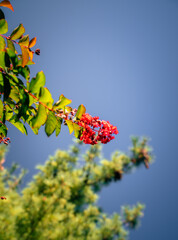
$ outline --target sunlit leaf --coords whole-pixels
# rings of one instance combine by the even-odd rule
[[[29,60],[29,51],[26,47],[22,46],[19,47],[21,47],[22,55],[22,67],[25,67],[27,64]]]
[[[61,126],[62,120],[61,118],[57,117],[57,121],[56,130],[56,138],[58,136],[61,130]]]
[[[15,48],[13,42],[11,40],[7,39],[7,45],[9,49],[15,53]]]
[[[74,130],[73,122],[70,120],[66,120],[67,125],[69,129],[69,133],[71,134]]]
[[[65,97],[64,97],[63,93],[59,98],[59,101],[58,102],[54,104],[53,108],[54,110],[62,108],[64,108],[64,107],[72,102],[72,100],[68,99]]]
[[[13,99],[14,101],[18,102],[20,99],[19,91],[17,87],[13,87],[11,90],[9,97]]]
[[[47,88],[41,87],[40,90],[39,97],[39,101],[45,103],[49,103],[49,102],[53,103],[53,101],[54,101],[50,92]]]
[[[0,51],[0,67],[4,69],[5,67],[5,52],[4,51]]]
[[[5,19],[1,19],[0,22],[0,34],[4,34],[8,32],[8,25],[6,20]]]
[[[0,98],[0,119],[2,122],[3,114],[3,107],[4,109],[3,103]]]
[[[10,36],[10,39],[13,40],[19,39],[25,32],[25,28],[24,28],[23,24],[21,24],[16,28],[14,29]]]
[[[36,37],[35,37],[31,39],[29,43],[29,48],[33,48],[31,47],[35,46],[36,42]]]
[[[82,103],[78,108],[76,115],[75,114],[76,119],[81,119],[82,115],[86,112],[86,109]]]
[[[1,35],[0,38],[0,51],[4,50],[6,46],[6,44],[4,39]]]
[[[80,126],[78,124],[74,123],[73,124],[74,130],[74,134],[76,138],[78,138],[80,133]]]
[[[37,116],[35,116],[32,120],[32,127],[35,128],[40,128],[44,123],[45,125],[45,123],[47,119],[47,115],[46,110],[44,106],[40,104],[38,108]]]
[[[31,62],[33,59],[33,52],[29,50],[29,55]]]
[[[1,136],[6,137],[7,135],[7,130],[8,130],[5,124],[0,123],[0,135],[3,135]]]
[[[13,115],[13,110],[12,112],[11,106],[10,108],[7,104],[5,107],[6,111],[5,109],[6,120],[7,120],[11,119]]]
[[[57,123],[57,121],[56,117],[54,113],[50,111],[48,115],[47,120],[45,126],[45,131],[48,137],[55,131]]]
[[[28,47],[29,43],[29,35],[27,35],[23,36],[19,41],[19,45],[21,46],[25,46]]]
[[[14,11],[13,7],[10,2],[11,1],[5,0],[3,0],[0,4],[0,6],[6,7],[12,10],[13,11]]]
[[[33,77],[30,83],[29,90],[29,91],[33,93],[39,93],[41,86],[42,88],[45,84],[45,76],[42,70],[41,72],[37,73],[36,77],[34,79]]]
[[[27,130],[23,123],[18,120],[16,115],[15,115],[8,121],[12,124],[20,131],[24,134],[24,132],[27,136]]]

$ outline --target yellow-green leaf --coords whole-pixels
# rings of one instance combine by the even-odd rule
[[[48,102],[53,103],[53,101],[54,101],[50,92],[46,87],[44,88],[45,87],[41,87],[40,90],[39,97],[39,101],[45,103],[50,103]]]
[[[36,78],[32,78],[31,83],[30,81],[29,91],[33,93],[39,93],[41,86],[42,88],[45,84],[45,76],[42,70],[41,72],[37,73]]]
[[[64,107],[72,102],[72,100],[68,99],[65,97],[64,97],[63,93],[59,98],[59,101],[58,102],[54,104],[53,108],[54,110],[64,108]]]
[[[19,39],[25,32],[25,28],[24,28],[23,24],[21,24],[16,28],[14,29],[10,36],[10,39],[13,40]]]
[[[3,51],[5,49],[6,45],[4,38],[1,36],[0,37],[0,51]]]
[[[47,119],[47,115],[46,110],[44,106],[40,104],[38,108],[38,110],[37,114],[32,120],[32,127],[35,128],[39,128],[43,125],[44,125]]]
[[[8,32],[8,25],[6,20],[5,19],[1,19],[0,22],[0,34],[4,34]]]
[[[20,131],[24,134],[24,132],[27,136],[27,132],[26,128],[23,124],[23,123],[18,120],[16,122],[15,118],[12,118],[8,121],[12,124]]]
[[[48,115],[47,120],[45,126],[45,131],[48,137],[55,131],[57,123],[57,121],[56,117],[54,113],[50,111]]]
[[[15,48],[13,42],[11,40],[7,39],[7,43],[8,49],[10,49],[15,55]]]
[[[76,115],[75,114],[76,119],[81,119],[82,115],[86,112],[86,109],[82,103],[78,108]]]
[[[18,89],[15,87],[14,86],[11,90],[9,97],[13,99],[14,101],[18,102],[20,99],[20,97]]]
[[[57,121],[56,130],[56,138],[58,136],[61,130],[61,126],[62,120],[61,118],[57,117]]]
[[[67,125],[69,129],[69,133],[71,134],[74,130],[73,122],[70,120],[66,120]]]
[[[26,35],[19,40],[19,44],[20,46],[24,46],[28,47],[29,43],[29,35]]]
[[[78,124],[74,123],[73,124],[74,130],[74,134],[76,138],[78,138],[80,131],[80,126]]]
[[[4,109],[3,103],[0,98],[0,119],[2,122],[3,116],[3,107]]]

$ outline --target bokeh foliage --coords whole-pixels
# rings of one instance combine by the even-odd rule
[[[122,240],[127,239],[130,228],[134,228],[139,224],[139,219],[143,214],[144,205],[139,203],[132,207],[128,206],[122,207],[121,213],[109,216],[98,207],[96,203],[99,192],[104,186],[109,184],[114,181],[120,181],[126,173],[130,173],[140,165],[145,165],[145,159],[143,152],[147,153],[147,166],[152,161],[151,150],[147,144],[147,140],[143,139],[133,138],[132,140],[133,144],[130,153],[126,154],[118,151],[112,154],[111,160],[103,159],[101,152],[101,145],[97,145],[93,146],[83,154],[82,150],[81,142],[77,142],[67,151],[58,150],[55,155],[50,157],[43,166],[38,166],[39,172],[27,186],[21,191],[18,190],[24,173],[23,169],[16,177],[14,173],[17,165],[13,165],[10,170],[2,168],[0,172],[0,193],[8,199],[0,201],[0,222],[1,226],[0,231],[0,239],[7,240],[42,240],[46,239],[51,240],[62,240],[66,239],[73,240],[112,240],[117,239]],[[6,149],[3,144],[0,149],[0,160],[2,165]]]

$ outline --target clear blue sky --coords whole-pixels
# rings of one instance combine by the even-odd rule
[[[75,107],[83,103],[91,115],[99,115],[101,119],[109,120],[113,124],[117,126],[120,132],[116,139],[102,148],[107,159],[115,149],[126,151],[130,143],[129,136],[134,135],[147,135],[153,140],[149,143],[153,146],[156,160],[149,170],[142,168],[131,175],[125,176],[121,183],[113,184],[101,192],[99,203],[108,214],[119,211],[122,204],[133,204],[139,201],[146,204],[145,216],[142,220],[142,226],[136,231],[131,233],[131,240],[174,240],[178,239],[177,225],[178,205],[177,171],[178,167],[177,151],[178,147],[177,137],[178,111],[177,113],[178,100],[178,0],[172,0],[59,0],[47,1],[41,0],[12,1],[15,11],[5,10],[11,31],[22,22],[31,37],[37,36],[37,45],[41,50],[41,57],[35,57],[36,65],[31,67],[32,76],[43,69],[47,79],[47,85],[56,100],[61,93],[73,100],[72,106]],[[45,161],[49,155],[54,153],[57,148],[66,149],[72,142],[72,136],[68,135],[68,130],[63,128],[61,134],[57,139],[54,135],[47,139],[42,128],[38,137],[29,130],[29,138],[23,135],[12,127],[9,132],[12,141],[7,159],[7,165],[14,161],[20,163],[22,167],[30,169],[25,181],[30,180],[36,165]]]

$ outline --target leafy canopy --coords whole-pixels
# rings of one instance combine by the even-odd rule
[[[25,172],[23,170],[19,176],[15,176],[14,172],[17,166],[14,164],[10,170],[3,169],[4,155],[4,145],[0,147],[0,161],[1,165],[0,178],[0,192],[5,195],[6,200],[1,201],[0,208],[0,222],[1,226],[0,231],[0,239],[7,240],[42,240],[46,239],[53,240],[72,240],[116,240],[124,240],[128,238],[128,229],[137,227],[141,216],[143,216],[144,205],[139,203],[132,207],[128,206],[123,206],[120,214],[107,215],[98,207],[96,203],[99,191],[105,186],[114,181],[120,181],[124,175],[131,172],[139,166],[144,165],[146,160],[148,165],[151,161],[151,152],[146,139],[139,141],[138,137],[132,139],[133,145],[129,155],[124,153],[118,152],[113,153],[110,161],[101,157],[101,145],[92,146],[86,153],[81,155],[80,148],[81,142],[74,144],[69,151],[58,150],[54,156],[50,157],[48,161],[42,166],[38,166],[39,172],[34,178],[32,182],[19,193],[18,188]]]

